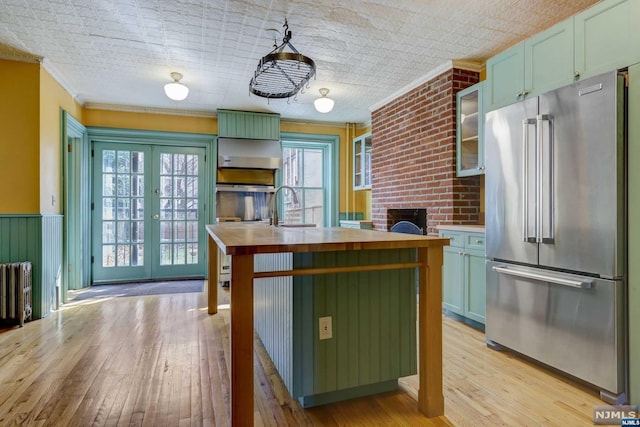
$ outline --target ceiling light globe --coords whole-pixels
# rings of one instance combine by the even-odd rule
[[[331,111],[333,109],[334,105],[334,100],[325,96],[319,98],[314,101],[314,105],[316,110],[321,113],[327,113]]]
[[[172,82],[164,85],[164,89],[166,96],[173,100],[177,101],[181,101],[185,99],[188,95],[189,91],[188,87],[180,83],[176,82]]]

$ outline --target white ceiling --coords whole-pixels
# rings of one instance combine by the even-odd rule
[[[212,112],[222,108],[280,113],[283,118],[318,121],[347,122],[367,122],[370,117],[369,108],[451,60],[480,61],[586,8],[597,0],[185,0],[0,0],[0,56],[17,59],[27,54],[44,58],[44,65],[81,103],[90,106],[113,106],[189,110],[195,112]],[[291,42],[297,50],[315,61],[317,71],[308,88],[294,100],[268,100],[249,93],[249,84],[260,58],[272,50],[275,34],[280,44],[283,36],[268,29],[281,29],[286,17],[292,34]],[[163,85],[169,82],[172,70],[184,74],[183,82],[191,89],[188,98],[181,102],[170,101],[163,93]],[[337,104],[331,113],[321,114],[314,111],[313,102],[320,87],[327,87]]]

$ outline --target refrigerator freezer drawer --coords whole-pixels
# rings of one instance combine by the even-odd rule
[[[615,394],[625,392],[624,363],[624,285],[622,281],[612,281],[575,275],[570,275],[497,262],[487,262],[487,273],[486,338]]]

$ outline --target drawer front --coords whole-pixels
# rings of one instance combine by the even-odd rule
[[[464,233],[446,230],[440,230],[440,237],[449,238],[450,240],[449,246],[460,247],[464,247]]]
[[[340,227],[345,228],[356,229],[360,228],[358,224],[349,222],[346,222],[340,221]]]
[[[465,243],[465,247],[469,249],[475,249],[482,250],[484,253],[485,247],[485,234],[471,233],[466,235]]]

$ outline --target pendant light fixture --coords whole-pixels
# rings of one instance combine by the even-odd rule
[[[316,99],[314,102],[315,109],[321,113],[328,113],[333,109],[334,105],[334,100],[327,97],[328,92],[329,94],[329,89],[325,88],[318,89],[322,97]]]
[[[183,77],[182,73],[174,72],[170,72],[171,77],[174,81],[170,83],[164,85],[164,89],[166,96],[175,101],[182,101],[187,97],[189,92],[189,88],[185,85],[179,82]]]
[[[249,86],[250,92],[256,95],[267,98],[288,98],[296,95],[315,74],[316,68],[313,60],[299,53],[290,42],[292,35],[285,18],[283,42],[279,45],[274,44],[274,49],[260,60]],[[289,48],[293,52],[284,52],[285,47]]]

